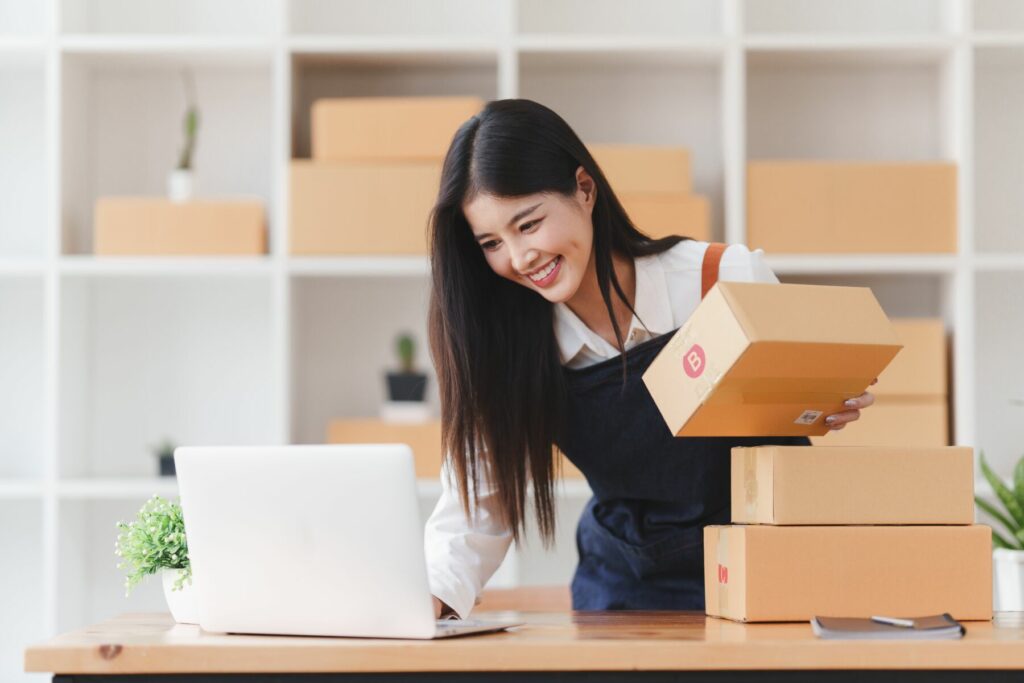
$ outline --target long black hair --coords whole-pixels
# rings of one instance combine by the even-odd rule
[[[524,98],[493,101],[458,128],[444,160],[439,194],[430,216],[431,293],[429,311],[430,352],[438,375],[441,402],[442,448],[458,484],[462,504],[467,516],[479,501],[474,483],[484,476],[499,498],[502,519],[518,542],[525,528],[526,492],[532,482],[538,527],[546,548],[553,542],[555,524],[553,494],[557,448],[565,429],[567,391],[554,330],[552,304],[535,291],[500,276],[490,268],[461,207],[479,194],[510,198],[543,192],[572,197],[577,190],[576,171],[581,165],[595,181],[596,199],[592,212],[594,256],[598,283],[621,352],[624,338],[612,309],[611,291],[633,311],[613,268],[613,252],[631,258],[661,253],[688,237],[674,236],[652,239],[635,228],[589,151],[568,124],[550,108]],[[622,365],[625,378],[626,360],[623,353]]]

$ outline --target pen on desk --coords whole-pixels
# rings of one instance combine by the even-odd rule
[[[905,619],[892,617],[878,616],[872,616],[870,619],[875,622],[895,626],[910,628],[914,628],[914,623],[912,619]]]

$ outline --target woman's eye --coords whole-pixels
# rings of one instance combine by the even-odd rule
[[[493,250],[498,246],[498,242],[492,240],[481,244],[481,247],[486,250]]]
[[[539,223],[542,219],[537,219],[524,224],[520,228],[521,232],[524,232],[531,228],[535,225]]]

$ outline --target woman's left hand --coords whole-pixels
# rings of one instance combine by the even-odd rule
[[[849,409],[827,416],[825,422],[834,431],[838,431],[844,428],[847,423],[854,421],[860,418],[860,410],[871,406],[874,402],[874,395],[869,392],[865,392],[858,397],[846,400],[844,405]],[[877,382],[877,378],[870,383],[873,385]]]

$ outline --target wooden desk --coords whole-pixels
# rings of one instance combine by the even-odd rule
[[[504,681],[551,680],[565,681],[678,680],[684,671],[686,681],[795,680],[862,680],[867,669],[873,681],[985,680],[982,668],[1002,681],[1024,680],[1024,613],[1003,613],[993,622],[967,622],[967,636],[958,641],[886,642],[831,642],[815,639],[808,624],[741,624],[686,612],[494,612],[475,616],[527,621],[526,625],[507,632],[434,641],[380,640],[277,636],[218,635],[201,631],[198,626],[175,624],[168,614],[129,614],[54,638],[26,649],[26,670],[55,673],[54,682],[105,681],[238,681],[232,674],[247,674],[246,681],[394,681],[411,679],[435,681],[492,680]]]

